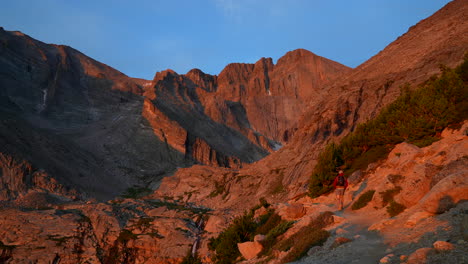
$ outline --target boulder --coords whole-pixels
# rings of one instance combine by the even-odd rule
[[[346,234],[349,232],[344,229],[340,228],[339,228],[337,229],[336,229],[335,233],[338,235]]]
[[[462,171],[458,173],[447,177],[443,179],[434,186],[419,202],[426,212],[435,213],[439,214],[444,212],[455,206],[459,202],[463,200],[468,200],[468,171]]]
[[[303,204],[296,203],[294,204],[286,204],[282,207],[278,213],[284,220],[295,220],[300,218],[305,215],[306,211],[305,206],[304,208]]]
[[[441,251],[450,251],[454,249],[455,248],[454,245],[448,242],[444,241],[437,241],[433,243],[433,246],[436,250]]]
[[[330,249],[332,249],[344,244],[347,243],[351,242],[353,240],[343,237],[337,237],[333,243],[330,247]]]
[[[346,220],[345,218],[335,215],[332,215],[334,225],[335,224],[340,223]]]
[[[406,222],[404,226],[409,228],[414,226],[420,221],[429,217],[433,216],[433,214],[425,211],[420,211],[422,212],[417,212],[410,216]]]
[[[353,185],[359,183],[363,176],[363,174],[361,170],[358,170],[356,171],[349,176],[348,179],[347,178],[349,184]]]
[[[265,240],[266,238],[266,236],[261,234],[259,234],[255,236],[254,239],[255,242],[261,242]]]
[[[222,217],[216,215],[212,215],[208,220],[205,226],[204,230],[210,233],[218,233],[222,231],[225,228],[226,220]]]
[[[429,253],[434,249],[430,248],[420,248],[411,254],[408,258],[407,264],[425,264],[427,261],[427,257]]]
[[[386,263],[390,263],[392,257],[394,257],[394,254],[389,254],[387,255],[381,259],[380,259],[379,263],[385,264]]]
[[[392,226],[395,222],[397,220],[393,219],[385,219],[380,221],[376,223],[375,223],[368,228],[369,231],[374,230],[378,231],[382,231],[384,229],[389,226]]]
[[[263,247],[260,243],[255,241],[256,242],[250,242],[238,243],[237,245],[240,252],[245,259],[248,260],[255,258],[263,249]]]
[[[261,216],[267,213],[268,212],[266,208],[262,206],[263,207],[258,208],[260,209],[255,210],[254,218],[257,219]]]

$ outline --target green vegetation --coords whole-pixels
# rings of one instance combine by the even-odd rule
[[[398,174],[389,174],[387,177],[390,182],[394,184],[396,184],[402,181],[405,178],[402,175]]]
[[[117,241],[123,244],[131,240],[134,240],[138,238],[138,235],[135,234],[131,231],[127,229],[123,229],[120,233],[118,239],[117,237]]]
[[[379,193],[381,195],[382,199],[382,203],[384,207],[387,206],[386,210],[391,217],[393,217],[399,214],[405,210],[406,208],[405,206],[394,201],[394,196],[398,194],[403,189],[399,186],[396,186],[395,188],[384,191]],[[396,176],[401,176],[402,178],[401,174]]]
[[[336,173],[336,168],[343,164],[342,155],[341,151],[338,146],[331,142],[325,149],[318,157],[318,162],[314,169],[313,175],[310,179],[309,188],[309,195],[313,198],[317,197],[328,192],[332,190],[332,184],[334,177]]]
[[[202,262],[200,258],[196,255],[197,256],[192,256],[191,250],[189,250],[187,254],[184,258],[181,264],[202,264]]]
[[[406,208],[405,206],[396,202],[392,200],[387,208],[387,211],[391,217],[393,217],[399,214],[405,210]]]
[[[166,208],[170,210],[183,211],[187,211],[193,214],[200,214],[202,215],[207,213],[212,210],[211,209],[203,207],[199,207],[189,206],[177,203],[178,202],[172,202],[160,200],[146,200],[149,204],[155,207],[161,207],[165,206]]]
[[[266,234],[275,227],[280,224],[282,220],[280,216],[272,211],[270,211],[266,214],[261,216],[259,220],[260,223],[265,223],[262,225],[258,226],[255,233],[258,234]]]
[[[289,228],[291,228],[294,223],[294,221],[281,221],[281,222],[269,231],[266,233],[265,240],[261,242],[264,248],[260,255],[270,255],[272,249],[277,241],[277,238],[281,235],[285,233]]]
[[[275,173],[274,179],[271,183],[270,187],[268,188],[272,191],[269,193],[274,195],[284,193],[286,190],[285,186],[283,185],[284,173],[285,168],[278,168],[270,170],[270,173]]]
[[[330,143],[319,156],[317,164],[310,178],[309,193],[310,197],[317,197],[331,190],[331,184],[336,174],[336,168],[343,168],[348,175],[359,169],[366,169],[369,164],[386,157],[391,149],[398,143],[407,142],[423,147],[431,144],[439,139],[441,131],[448,126],[457,124],[468,118],[468,54],[463,63],[454,69],[441,66],[441,76],[433,77],[416,89],[412,90],[409,85],[403,86],[401,94],[395,101],[383,109],[377,117],[357,127],[354,131],[343,138],[339,144]]]
[[[225,185],[224,183],[220,183],[216,181],[215,182],[215,190],[212,191],[209,195],[210,198],[212,198],[222,194],[226,192]]]
[[[60,237],[57,235],[48,235],[48,240],[55,241],[57,246],[60,246],[68,240],[74,238],[73,236],[68,236]]]
[[[375,192],[375,190],[369,190],[360,196],[356,202],[352,204],[352,210],[357,210],[366,206],[372,199]]]
[[[1,240],[0,243],[0,250],[5,251],[10,251],[10,252],[18,246],[14,245],[5,245]]]
[[[165,238],[164,236],[156,232],[148,232],[150,233],[145,233],[148,235],[153,238],[156,238],[161,239]]]
[[[302,228],[296,233],[287,239],[280,242],[275,248],[284,251],[288,251],[288,253],[283,260],[284,263],[295,261],[306,255],[307,251],[314,246],[321,246],[327,239],[330,235],[328,231],[322,229],[333,221],[333,213],[329,212],[325,212],[320,215],[316,220],[311,222],[309,225]]]
[[[270,252],[272,247],[276,242],[276,238],[288,230],[292,226],[293,222],[281,220],[281,217],[272,210],[268,210],[266,214],[261,215],[258,220],[254,219],[255,210],[263,206],[260,205],[253,208],[248,212],[244,213],[244,215],[236,217],[230,225],[216,238],[211,238],[208,246],[210,250],[215,251],[215,255],[213,259],[215,263],[234,263],[240,255],[237,245],[237,243],[252,241],[255,235],[260,234],[265,234],[266,238],[262,243],[264,247],[263,253],[265,254]],[[260,199],[261,204],[269,206],[265,199]]]
[[[236,217],[230,225],[216,238],[211,238],[208,246],[210,250],[215,251],[215,255],[213,259],[216,263],[225,264],[232,263],[241,255],[236,244],[252,240],[255,233],[255,229],[258,227],[253,217],[253,213],[252,211],[240,216]]]
[[[379,193],[381,195],[384,208],[386,206],[393,201],[394,196],[398,194],[398,193],[403,189],[399,186],[396,187]]]
[[[127,198],[136,199],[140,198],[146,195],[149,195],[152,191],[151,189],[144,187],[131,187],[127,189],[124,194],[120,195],[124,198]]]

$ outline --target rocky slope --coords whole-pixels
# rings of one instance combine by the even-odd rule
[[[356,179],[349,187],[345,196],[345,210],[335,212],[335,222],[327,228],[332,234],[324,245],[309,252],[309,256],[296,263],[437,263],[441,262],[460,263],[466,253],[467,226],[468,216],[467,212],[468,184],[467,156],[468,138],[467,134],[468,122],[458,130],[447,129],[443,133],[442,140],[424,148],[404,143],[397,145],[385,160],[363,173],[360,180]],[[305,215],[295,225],[305,225],[321,211],[335,211],[337,207],[335,198],[332,194],[314,199],[306,198],[298,200],[291,200],[289,204],[276,206],[286,214],[293,203],[298,208],[303,208]],[[393,217],[389,216],[389,205],[385,203],[385,193],[398,187],[402,190],[394,195],[394,201],[404,205],[404,211]],[[360,196],[370,190],[375,191],[372,199],[364,208],[352,210],[352,205],[357,202]],[[332,244],[341,239],[347,244],[337,246]],[[427,249],[424,254],[414,253],[421,248]],[[447,248],[439,247],[442,243]]]
[[[240,212],[255,205],[262,196],[269,201],[282,201],[286,198],[293,198],[307,191],[307,182],[316,163],[317,154],[329,140],[337,140],[346,134],[360,123],[376,115],[382,107],[394,100],[400,93],[400,86],[407,82],[414,87],[439,72],[439,65],[444,64],[452,67],[459,64],[468,48],[468,24],[464,18],[468,8],[466,1],[453,1],[432,16],[420,22],[378,54],[362,65],[322,89],[330,95],[317,103],[312,104],[299,123],[299,129],[288,145],[258,162],[237,171],[223,170],[200,166],[180,170],[173,176],[165,179],[153,197],[179,197],[183,200],[216,208],[221,212]],[[224,216],[219,216],[220,223],[227,221]]]
[[[352,181],[345,195],[345,210],[337,211],[335,198],[333,194],[313,199],[307,197],[276,203],[271,206],[283,219],[295,221],[292,227],[280,237],[278,241],[284,241],[318,218],[320,213],[330,211],[334,214],[325,228],[331,235],[322,246],[311,249],[306,257],[297,263],[351,263],[375,263],[423,263],[426,258],[431,263],[438,263],[443,260],[460,263],[466,255],[466,244],[468,240],[467,189],[468,121],[463,127],[455,130],[447,129],[443,132],[441,140],[425,148],[421,148],[405,143],[396,146],[385,160],[373,166]],[[147,198],[142,200],[128,199],[117,199],[105,203],[58,201],[48,201],[47,206],[34,210],[31,206],[39,199],[35,196],[23,196],[21,206],[2,206],[0,217],[0,252],[5,263],[27,263],[38,260],[42,263],[76,263],[80,262],[99,263],[180,263],[198,240],[198,252],[207,262],[212,253],[207,250],[207,238],[214,236],[226,227],[233,215],[226,209],[212,211],[205,207],[198,207],[182,201],[176,202],[165,196],[165,201]],[[392,198],[406,207],[402,213],[393,217],[388,216],[388,205],[384,205],[382,193],[400,186],[402,190]],[[252,257],[241,263],[281,263],[288,251],[273,250],[272,257]],[[360,210],[352,210],[352,206],[367,190],[374,190],[375,194],[370,202]],[[252,249],[253,243],[246,245],[248,251]],[[263,214],[259,208],[256,215]]]
[[[217,235],[237,215],[257,204],[260,197],[266,198],[283,219],[298,220],[279,240],[285,240],[316,219],[320,212],[333,211],[332,221],[323,224],[332,235],[323,246],[311,250],[304,262],[349,263],[350,256],[358,263],[411,263],[438,262],[446,256],[455,263],[466,255],[466,179],[467,123],[461,130],[445,130],[442,140],[422,149],[405,143],[398,145],[386,159],[352,175],[344,212],[336,212],[333,195],[311,199],[301,198],[319,152],[328,141],[338,139],[366,120],[374,116],[400,93],[399,85],[408,82],[415,86],[437,72],[439,64],[451,66],[459,64],[468,48],[467,1],[456,0],[421,22],[364,64],[351,71],[302,50],[290,52],[275,65],[265,58],[254,64],[231,64],[218,76],[207,75],[195,69],[182,76],[170,70],[156,74],[152,82],[121,77],[135,89],[112,88],[109,79],[89,83],[83,74],[64,71],[85,83],[84,87],[109,104],[101,105],[91,99],[68,105],[53,101],[42,109],[42,98],[59,96],[59,91],[41,98],[41,89],[30,95],[14,92],[11,87],[24,87],[19,84],[2,86],[0,144],[3,148],[1,181],[3,202],[0,217],[0,260],[15,263],[26,263],[37,260],[55,263],[74,263],[86,260],[91,263],[179,263],[192,247],[206,262],[213,253],[207,250],[208,238]],[[198,165],[179,169],[173,176],[165,178],[156,192],[142,199],[117,199],[107,202],[79,202],[80,189],[93,190],[95,194],[115,194],[117,187],[141,183],[133,179],[144,176],[149,182],[159,172],[197,161],[215,166]],[[7,83],[43,75],[36,73],[27,78],[28,63],[20,63],[22,56],[12,55],[8,40],[2,42],[1,71]],[[400,214],[390,219],[380,192],[401,188],[393,200],[407,208]],[[369,189],[376,192],[368,205],[356,211],[349,208]],[[283,249],[272,252],[273,258],[255,259],[248,262],[281,260],[289,253]],[[287,143],[283,148],[250,165],[244,164],[265,155],[276,143]],[[309,107],[300,119],[293,117],[293,103]],[[60,98],[83,97],[84,91],[63,92]],[[46,87],[56,87],[52,81],[68,74],[52,74]],[[277,120],[264,122],[265,113],[271,113]],[[59,72],[76,64],[66,61]],[[18,33],[1,32],[16,40]],[[83,121],[84,112],[89,114],[91,121]],[[257,102],[264,102],[265,108],[258,108]],[[313,77],[309,72],[324,72]],[[435,243],[437,239],[451,244]],[[78,191],[65,187],[78,186]],[[46,46],[55,52],[57,47]],[[284,95],[285,103],[278,101]],[[51,180],[49,174],[58,180]]]
[[[256,64],[230,64],[219,76],[212,76],[195,69],[182,76],[170,70],[157,73],[153,81],[130,78],[106,65],[102,64],[69,47],[45,44],[19,32],[11,32],[0,29],[0,87],[0,114],[2,118],[0,133],[1,152],[17,160],[31,163],[35,168],[45,170],[63,184],[98,199],[111,198],[131,187],[156,187],[163,176],[171,174],[177,167],[186,167],[196,163],[214,166],[237,168],[262,158],[285,142],[283,134],[296,122],[306,100],[313,94],[320,94],[322,85],[349,68],[302,50],[294,51],[282,58],[276,66],[272,64],[271,59],[263,59]],[[295,86],[279,84],[286,80],[293,81]],[[258,105],[259,101],[269,102],[263,108]],[[232,96],[242,89],[242,96]],[[284,111],[286,106],[294,111]]]

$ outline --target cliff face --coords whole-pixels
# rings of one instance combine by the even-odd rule
[[[342,74],[349,72],[350,68],[316,55],[306,50],[300,49],[289,52],[278,60],[277,64],[273,65],[271,58],[263,58],[254,64],[230,64],[221,72],[218,78],[218,87],[217,94],[229,101],[240,102],[246,110],[246,115],[251,127],[256,131],[278,142],[286,143],[292,135],[299,117],[306,105],[321,99],[325,91],[323,86]]]
[[[345,66],[318,56],[306,50],[296,50],[284,55],[275,66],[270,58],[263,58],[254,64],[233,63],[229,65],[217,76],[208,75],[197,69],[193,69],[183,76],[169,70],[157,73],[150,86],[146,88],[144,94],[148,101],[187,131],[186,149],[182,150],[186,155],[204,164],[237,168],[243,163],[249,163],[257,160],[289,140],[306,102],[316,100],[324,94],[322,86],[350,69]],[[197,141],[204,142],[205,149],[196,149],[199,145],[190,144]],[[200,156],[209,157],[213,162],[204,163],[208,160]],[[225,135],[221,140],[217,135]],[[239,142],[249,142],[244,144],[239,146]]]
[[[145,88],[144,96],[148,99],[144,106],[153,105],[153,109],[160,109],[159,115],[166,115],[172,122],[172,127],[161,128],[153,121],[158,118],[145,110],[145,116],[160,135],[161,140],[167,140],[168,144],[182,152],[185,156],[203,164],[226,167],[238,168],[245,164],[258,160],[288,141],[294,132],[298,119],[306,104],[320,99],[325,92],[322,87],[341,74],[346,73],[350,69],[340,64],[326,59],[305,50],[296,50],[284,55],[275,66],[271,59],[262,58],[255,64],[234,63],[229,65],[217,76],[208,75],[197,69],[192,70],[183,76],[170,70],[157,73],[151,84]],[[165,139],[164,135],[173,134]],[[185,142],[182,148],[183,137]]]

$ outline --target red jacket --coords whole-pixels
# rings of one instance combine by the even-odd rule
[[[333,184],[334,188],[336,188],[338,183],[338,178],[340,175],[336,176],[338,177],[335,177]],[[346,189],[348,185],[348,182],[346,178],[342,173],[341,176],[345,177],[344,178],[344,188]]]

